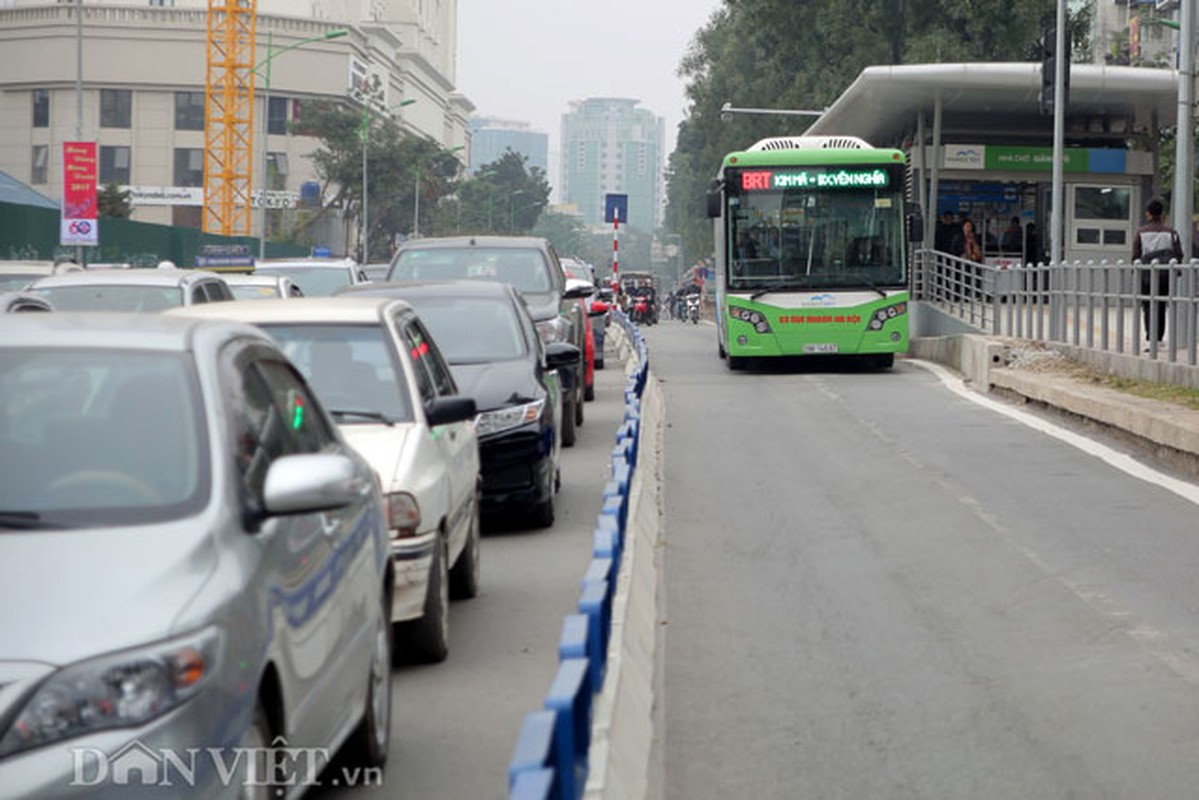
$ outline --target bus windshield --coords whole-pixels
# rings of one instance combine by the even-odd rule
[[[810,168],[802,172],[729,170],[726,179],[727,203],[727,287],[729,291],[768,291],[774,288],[802,290],[896,287],[906,284],[902,182],[888,168],[872,168],[875,180],[859,177],[865,174],[861,169],[849,174]]]

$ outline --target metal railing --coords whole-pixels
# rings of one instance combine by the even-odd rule
[[[1196,326],[1199,315],[1199,258],[1186,263],[1076,261],[1053,264],[991,264],[974,262],[933,250],[916,250],[913,262],[913,299],[926,302],[982,333],[1064,344],[1196,366],[1199,347]],[[1164,318],[1165,330],[1160,346],[1151,346],[1147,332],[1156,331]]]

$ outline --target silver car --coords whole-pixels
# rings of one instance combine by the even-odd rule
[[[232,301],[234,297],[224,279],[218,274],[201,270],[187,269],[105,269],[72,272],[45,277],[32,283],[25,292],[39,295],[50,301],[56,310],[72,311],[158,312],[168,308],[213,302]]]
[[[368,463],[347,445],[301,376],[267,335],[250,325],[154,315],[64,313],[0,315],[0,793],[5,797],[293,797],[325,779],[318,771],[343,744],[351,764],[381,777],[389,736],[392,565],[381,496]]]

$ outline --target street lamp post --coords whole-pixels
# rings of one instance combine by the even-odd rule
[[[252,69],[255,74],[265,67],[264,80],[264,107],[262,129],[263,167],[260,198],[262,218],[259,258],[265,258],[265,246],[267,238],[267,221],[268,217],[266,204],[267,181],[269,158],[269,119],[271,76],[271,65],[274,58],[284,53],[309,43],[343,37],[350,32],[346,29],[335,29],[318,36],[306,38],[278,50],[273,50],[273,31],[267,31],[267,56]]]
[[[421,169],[422,165],[418,163],[415,174],[414,193],[414,209],[412,235],[414,238],[419,236],[419,220],[421,173]],[[454,147],[446,149],[445,152],[450,153],[458,152],[465,149],[465,145],[459,145]]]
[[[362,264],[369,263],[368,164],[368,153],[370,114],[370,106],[364,97],[362,119],[359,133],[359,137],[362,144],[362,212],[360,225],[362,233]],[[416,103],[416,99],[408,99],[384,110],[389,111]]]
[[[514,219],[515,211],[513,202],[515,197],[526,193],[524,189],[519,189],[510,193],[509,200],[510,221],[509,228],[509,233],[514,232]]]

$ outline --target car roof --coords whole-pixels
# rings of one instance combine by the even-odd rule
[[[351,269],[357,266],[353,259],[295,259],[263,260],[255,262],[255,272],[262,271],[269,271],[273,269],[293,269],[297,268],[312,269]]]
[[[212,279],[223,280],[222,276],[211,272],[200,270],[166,269],[115,269],[113,270],[92,270],[68,272],[44,277],[35,282],[32,287],[38,289],[64,286],[87,285],[143,285],[165,287],[183,286],[203,279]]]
[[[398,298],[430,296],[476,298],[508,298],[517,293],[509,284],[490,280],[463,279],[453,280],[398,281],[379,282],[346,288],[338,292],[337,297],[366,296],[382,296]]]
[[[548,246],[548,240],[541,237],[523,236],[503,236],[479,235],[475,236],[433,237],[407,240],[401,244],[397,253],[407,250],[445,248],[477,247],[498,248],[543,248]]]
[[[161,313],[172,315],[228,319],[254,324],[302,322],[363,324],[378,323],[385,308],[394,304],[408,310],[412,306],[394,297],[366,296],[355,297],[340,295],[333,297],[307,297],[293,298],[283,302],[277,299],[241,300],[202,304],[170,309]]]
[[[57,347],[111,349],[131,349],[184,352],[191,349],[194,340],[201,330],[228,329],[228,335],[238,333],[268,340],[266,336],[253,327],[227,321],[190,319],[159,314],[144,314],[120,312],[52,312],[48,313],[16,313],[0,315],[0,347]]]

